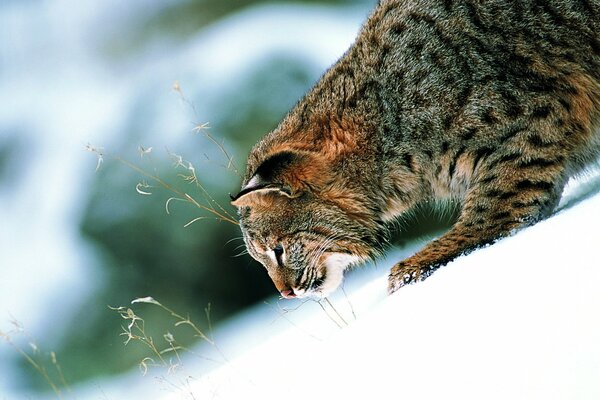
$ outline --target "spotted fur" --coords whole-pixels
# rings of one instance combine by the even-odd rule
[[[512,1],[490,0],[381,0],[351,47],[274,130],[263,138],[250,153],[242,190],[232,203],[239,207],[241,226],[250,254],[265,265],[278,290],[286,297],[329,294],[338,284],[346,266],[381,255],[389,234],[389,224],[416,205],[432,199],[452,199],[461,206],[459,218],[449,232],[393,267],[389,279],[389,292],[426,277],[452,259],[505,236],[548,215],[557,204],[567,179],[597,160],[600,152],[600,2],[596,0],[532,0]]]

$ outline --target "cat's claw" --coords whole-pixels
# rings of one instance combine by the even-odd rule
[[[433,272],[433,268],[426,268],[410,265],[400,262],[391,269],[388,279],[388,293],[390,294],[407,285],[424,280]]]

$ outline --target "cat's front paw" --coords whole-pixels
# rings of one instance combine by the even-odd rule
[[[404,262],[400,262],[391,269],[388,279],[388,293],[390,294],[407,285],[424,280],[433,272],[433,268],[411,265]]]

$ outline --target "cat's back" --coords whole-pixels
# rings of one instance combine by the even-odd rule
[[[511,1],[489,0],[382,0],[364,26],[354,46],[327,75],[318,89],[343,87],[343,108],[354,108],[368,120],[378,121],[372,137],[381,150],[383,168],[394,169],[398,165],[423,172],[434,187],[444,187],[443,192],[454,186],[459,164],[470,165],[464,181],[468,181],[481,160],[508,159],[518,148],[530,154],[568,158],[568,173],[575,173],[597,159],[600,151],[600,0],[533,0]],[[308,96],[313,103],[318,96]]]
[[[390,88],[394,87],[436,92],[443,87],[487,84],[494,81],[514,85],[515,89],[538,90],[550,89],[560,74],[568,74],[575,70],[585,73],[594,79],[600,80],[600,0],[524,0],[520,1],[418,0],[383,0],[365,26],[357,46],[357,56],[367,60],[366,66],[381,77],[380,82]]]
[[[328,138],[321,120],[336,114],[340,126],[355,124],[350,136],[360,132],[352,141],[360,144],[366,155],[379,153],[391,163],[411,159],[432,165],[451,149],[455,154],[467,151],[484,155],[499,146],[530,121],[553,116],[561,124],[575,124],[580,145],[587,140],[583,134],[599,136],[595,127],[600,117],[600,0],[381,0],[366,22],[352,47],[307,94],[278,128],[266,137],[252,153],[253,165],[258,164],[271,149],[284,142],[303,147],[306,142]],[[600,144],[593,144],[595,150],[584,156],[586,163],[600,151]]]
[[[498,124],[548,116],[552,113],[567,114],[587,113],[586,119],[598,111],[600,92],[600,0],[525,0],[521,1],[429,0],[383,0],[378,6],[364,27],[354,48],[348,55],[360,71],[358,82],[368,88],[362,93],[375,93],[379,97],[372,99],[376,112],[385,113],[386,135],[404,143],[413,142],[422,149],[432,139],[451,133],[460,137],[462,143],[485,133],[500,132]],[[588,133],[593,128],[589,120]]]
[[[365,26],[366,36],[380,44],[380,49],[385,53],[396,50],[413,55],[435,48],[442,50],[468,50],[463,56],[478,63],[494,60],[502,60],[518,51],[585,64],[600,54],[600,0],[526,0],[514,1],[492,0],[483,1],[471,0],[382,0]],[[588,50],[577,54],[575,50]]]
[[[567,178],[593,162],[600,154],[600,0],[381,0],[363,27],[354,45],[335,63],[277,127],[255,146],[249,157],[242,191],[235,199],[246,227],[268,227],[260,237],[269,237],[270,273],[284,297],[295,296],[294,287],[281,284],[282,255],[294,247],[281,245],[282,238],[290,239],[287,232],[307,232],[313,223],[323,232],[341,232],[344,238],[361,238],[340,247],[345,258],[350,254],[362,259],[377,253],[388,232],[388,222],[433,199],[453,199],[460,206],[460,216],[450,231],[391,269],[389,291],[428,277],[434,270],[458,256],[495,241],[548,215],[557,205]],[[314,284],[322,288],[323,277],[341,277],[343,266],[333,273],[303,273],[314,281],[298,289],[303,296]]]

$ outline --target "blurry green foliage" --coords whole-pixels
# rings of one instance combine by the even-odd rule
[[[247,7],[262,4],[273,4],[282,3],[281,1],[265,0],[186,0],[163,9],[159,14],[152,15],[148,21],[148,26],[152,26],[160,30],[167,30],[170,34],[175,35],[186,36],[218,19]],[[296,0],[289,3],[349,4],[356,3],[356,0]],[[139,32],[145,32],[142,28]]]
[[[20,139],[20,129],[7,130],[9,131],[0,132],[0,190],[5,190],[18,183],[18,173],[20,165],[27,160],[21,159],[21,154],[25,153],[23,150],[26,145],[23,140]]]
[[[174,2],[149,13],[128,30],[125,35],[120,31],[118,41],[111,37],[105,45],[108,52],[114,56],[126,56],[130,52],[144,48],[156,39],[165,40],[185,40],[201,29],[222,18],[249,7],[264,4],[298,3],[315,4],[349,5],[354,4],[365,4],[374,5],[376,0],[290,0],[285,2],[273,0],[184,0],[182,1]]]
[[[214,131],[236,142],[246,153],[259,138],[269,131],[275,128],[277,124],[317,79],[322,72],[309,63],[292,54],[282,54],[278,53],[264,59],[257,65],[250,69],[247,79],[230,92],[223,93],[221,98],[214,101],[217,107],[236,111],[229,113],[215,113],[210,123]],[[243,96],[238,95],[243,92]]]

